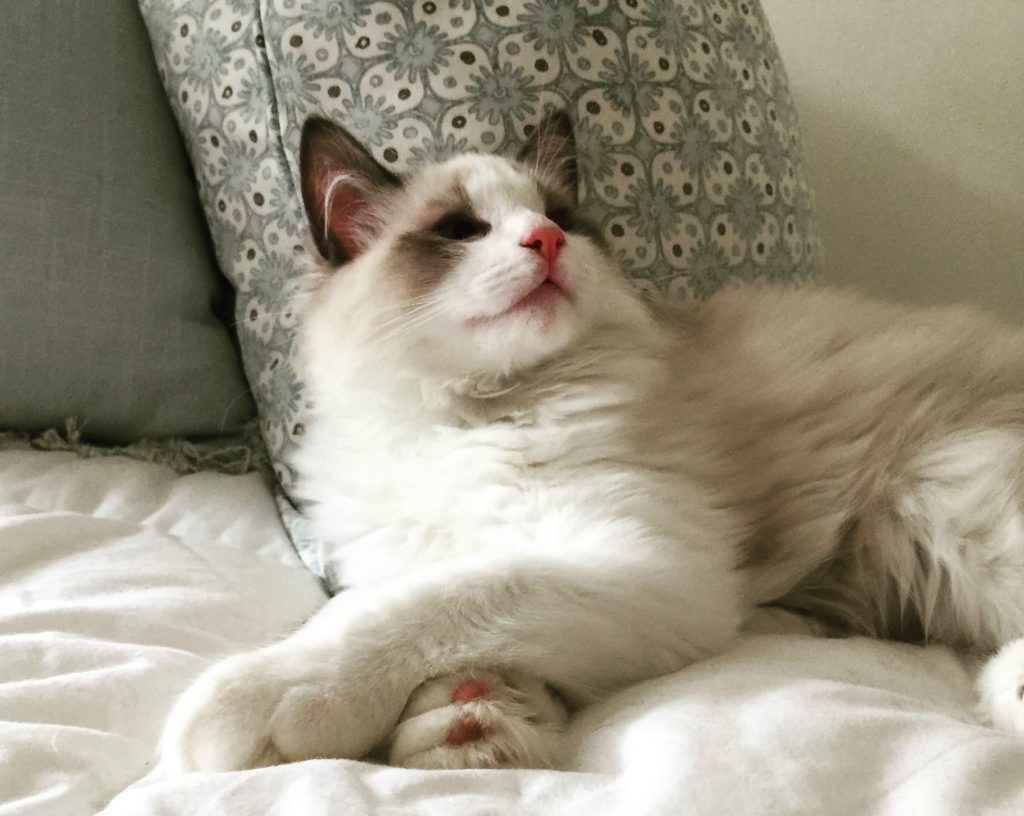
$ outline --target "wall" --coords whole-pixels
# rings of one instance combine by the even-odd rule
[[[908,301],[929,303],[967,300],[983,304],[1018,322],[1024,322],[1024,1],[1005,0],[762,0],[786,63],[802,124],[809,177],[816,191],[828,280]]]

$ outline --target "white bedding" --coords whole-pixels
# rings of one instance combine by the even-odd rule
[[[404,814],[937,814],[1024,813],[1024,740],[998,734],[971,722],[969,680],[958,660],[940,648],[924,650],[863,640],[827,641],[797,636],[753,636],[730,654],[630,690],[581,717],[572,731],[576,750],[573,772],[488,771],[420,772],[327,759],[250,772],[137,782],[150,768],[153,746],[171,699],[210,658],[287,632],[324,601],[323,592],[288,547],[268,491],[256,476],[232,477],[210,474],[179,477],[159,466],[113,458],[81,460],[63,453],[0,452],[0,814],[90,815],[135,816],[174,814]]]

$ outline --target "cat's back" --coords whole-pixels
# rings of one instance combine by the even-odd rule
[[[696,380],[721,400],[741,406],[755,403],[765,410],[776,404],[792,406],[815,398],[834,403],[847,399],[855,405],[865,398],[897,398],[903,392],[964,392],[964,397],[975,402],[1024,389],[1024,332],[968,306],[920,307],[877,301],[849,291],[825,288],[793,290],[748,287],[721,292],[701,308],[661,313],[661,319],[675,326],[682,353],[675,357],[679,376]]]
[[[740,562],[749,565],[758,602],[777,597],[798,577],[827,559],[848,525],[876,506],[889,506],[903,485],[920,477],[921,464],[956,440],[981,430],[1024,433],[1024,333],[968,307],[912,307],[877,302],[852,293],[832,290],[781,291],[750,289],[722,292],[702,308],[676,316],[680,352],[674,356],[677,393],[692,402],[691,412],[701,424],[700,434],[713,441],[718,453],[711,475],[730,487],[728,501],[755,522]]]

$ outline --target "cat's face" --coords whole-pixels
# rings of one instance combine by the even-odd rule
[[[334,270],[314,302],[313,321],[318,343],[368,344],[387,356],[430,368],[442,376],[458,377],[480,373],[504,374],[527,368],[567,347],[610,307],[608,290],[622,291],[620,274],[598,235],[577,216],[575,147],[567,117],[557,114],[543,121],[517,160],[472,154],[425,168],[403,180],[378,165],[342,128],[317,118],[305,126],[302,150],[303,194],[318,250]]]

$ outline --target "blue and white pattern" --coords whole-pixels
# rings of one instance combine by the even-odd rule
[[[295,316],[289,307],[307,229],[298,192],[297,148],[303,120],[314,111],[329,115],[357,135],[383,164],[401,172],[427,160],[470,151],[514,153],[547,107],[565,107],[575,121],[581,156],[581,199],[638,288],[676,298],[704,298],[730,281],[780,281],[816,277],[819,253],[792,106],[781,62],[757,0],[394,0],[140,0],[167,89],[187,138],[222,268],[237,288],[239,329],[246,369],[260,407],[262,427],[272,455],[279,462],[302,429],[303,397],[293,362]],[[280,465],[277,472],[286,488],[290,475]]]

